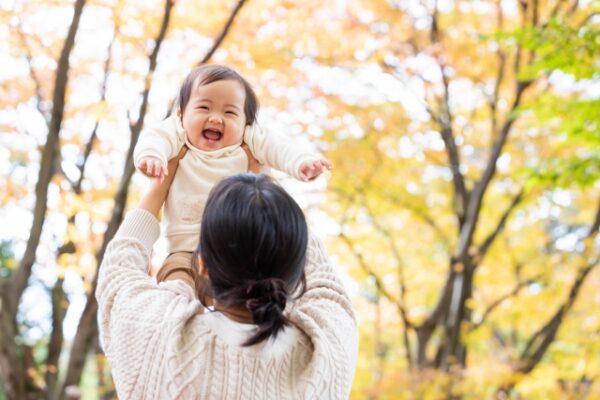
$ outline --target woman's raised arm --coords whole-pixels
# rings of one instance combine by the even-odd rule
[[[321,361],[329,361],[328,365],[320,367],[325,368],[336,368],[337,372],[331,375],[337,377],[341,380],[331,383],[333,387],[351,387],[354,375],[358,350],[358,333],[356,321],[350,299],[338,274],[333,267],[322,241],[311,233],[309,239],[305,271],[306,277],[306,291],[293,305],[290,310],[288,316],[293,323],[309,336],[318,352],[325,355]]]

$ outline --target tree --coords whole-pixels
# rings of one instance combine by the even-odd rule
[[[48,186],[53,176],[58,154],[60,132],[64,113],[66,88],[68,82],[69,58],[74,45],[82,12],[85,5],[85,0],[77,0],[74,5],[73,17],[58,60],[52,100],[52,109],[50,119],[48,123],[48,134],[42,155],[36,187],[36,202],[34,208],[34,216],[31,233],[26,249],[17,269],[8,281],[2,283],[0,287],[0,296],[3,305],[2,320],[0,326],[2,332],[0,338],[0,362],[2,373],[2,380],[5,384],[5,389],[9,398],[25,398],[26,385],[29,380],[18,349],[13,340],[17,333],[17,326],[16,319],[19,302],[27,284],[35,259],[35,253],[39,243],[46,214],[47,206]]]
[[[211,61],[233,65],[254,83],[263,107],[262,119],[291,136],[306,133],[334,163],[325,205],[306,208],[312,225],[336,233],[329,249],[339,265],[348,265],[357,287],[355,305],[361,328],[361,353],[353,395],[357,398],[569,398],[597,397],[600,391],[597,263],[598,247],[598,99],[586,93],[586,84],[597,82],[597,6],[594,2],[560,1],[376,1],[328,2],[289,0],[222,1],[78,1],[18,2],[0,5],[1,37],[11,45],[6,64],[28,66],[25,71],[0,76],[0,154],[2,214],[19,232],[14,216],[26,210],[33,215],[31,235],[13,237],[0,247],[0,380],[9,398],[64,398],[94,371],[102,399],[115,396],[98,342],[94,288],[103,253],[128,208],[135,201],[140,183],[133,172],[131,153],[143,125],[172,112],[176,90],[191,66]],[[38,304],[49,306],[48,323],[29,320],[25,302],[40,285],[46,289]],[[64,328],[70,316],[82,302],[85,306],[72,341]],[[70,287],[75,274],[85,290],[77,296]],[[81,21],[63,17],[67,11]]]
[[[592,7],[580,9],[577,3],[521,1],[513,11],[501,2],[443,4],[435,2],[365,2],[345,18],[364,28],[353,43],[354,62],[346,68],[357,77],[365,66],[377,64],[381,82],[369,82],[376,87],[395,87],[399,93],[387,93],[387,100],[352,99],[352,104],[337,90],[329,88],[330,101],[336,105],[328,135],[336,171],[332,177],[331,213],[341,226],[336,251],[348,253],[344,261],[355,265],[358,279],[367,281],[366,288],[398,314],[383,329],[398,331],[397,339],[385,341],[386,353],[371,350],[370,359],[380,359],[372,383],[383,391],[387,384],[397,396],[399,376],[393,370],[413,371],[412,378],[402,378],[408,391],[431,392],[431,387],[421,387],[419,382],[438,382],[444,396],[490,396],[489,388],[522,382],[537,367],[558,335],[597,262],[596,223],[599,196],[593,186],[599,176],[590,172],[598,167],[592,150],[581,156],[581,143],[561,144],[561,129],[574,122],[557,113],[556,107],[545,110],[563,126],[544,126],[536,100],[555,93],[549,74],[574,63],[574,58],[559,51],[565,43],[573,44],[570,54],[584,52],[590,61],[597,52],[586,53],[596,40],[591,32]],[[552,165],[572,154],[574,158],[561,170],[552,169],[552,173],[565,179],[565,167],[586,172],[579,175],[585,186],[570,190],[557,218],[534,220],[527,216],[540,211],[544,201],[554,202],[556,185],[537,185],[539,165]],[[597,100],[592,100],[588,108],[582,108],[577,125],[590,127],[587,134],[597,138]],[[583,253],[562,247],[557,228],[578,232],[579,240],[588,243]],[[325,71],[328,66],[350,58],[341,48],[313,58]],[[484,375],[484,392],[480,392],[482,379],[472,369],[492,363],[501,367]],[[389,365],[388,379],[397,385],[381,383],[382,365]],[[529,300],[540,290],[544,310]],[[583,101],[578,96],[563,108],[575,108]],[[577,222],[572,224],[563,216],[570,213]],[[588,78],[597,77],[593,66],[581,70],[593,71]],[[557,282],[554,273],[565,275]],[[506,12],[519,13],[506,19]],[[317,82],[314,90],[325,91]],[[587,312],[597,315],[592,306]]]
[[[113,65],[114,44],[122,46],[145,40],[144,36],[135,39],[119,32],[127,29],[127,23],[115,16],[112,39],[109,40],[107,58],[102,62],[104,70],[98,97],[89,107],[97,117],[82,149],[81,158],[76,162],[77,175],[65,169],[65,163],[60,156],[69,142],[63,145],[59,140],[65,118],[77,118],[76,102],[71,102],[71,109],[66,111],[68,77],[85,75],[87,66],[79,63],[73,72],[69,62],[71,57],[85,2],[77,0],[74,5],[74,16],[56,67],[56,76],[52,101],[45,99],[45,82],[39,77],[49,72],[37,70],[35,61],[40,57],[31,47],[30,43],[36,37],[25,33],[20,21],[15,30],[22,43],[34,86],[33,97],[40,115],[48,115],[48,135],[43,146],[36,191],[33,224],[27,247],[19,265],[8,279],[1,281],[0,293],[4,307],[2,314],[0,342],[1,381],[9,398],[65,398],[69,388],[79,386],[85,360],[92,344],[97,342],[96,311],[97,307],[94,295],[96,274],[91,279],[85,308],[70,351],[70,359],[64,374],[64,381],[58,386],[59,366],[58,362],[63,346],[63,323],[68,303],[63,288],[63,272],[59,269],[57,279],[51,291],[52,317],[52,330],[45,350],[46,356],[43,363],[37,363],[34,349],[28,346],[19,345],[21,332],[17,323],[19,301],[28,284],[47,214],[48,191],[53,188],[52,179],[58,180],[65,199],[64,206],[68,213],[68,228],[62,245],[56,247],[57,265],[81,262],[89,248],[88,238],[78,238],[76,221],[85,207],[85,200],[97,195],[98,189],[86,189],[86,167],[96,148],[103,124],[111,123],[107,111],[107,88],[109,77],[117,74]],[[161,45],[166,38],[174,2],[167,0],[164,4],[164,12],[148,57],[148,73],[141,77],[142,89],[138,110],[129,126],[131,135],[120,182],[114,197],[111,216],[96,252],[96,269],[100,266],[105,248],[114,235],[123,217],[133,171],[133,149],[143,126],[148,107],[153,75],[157,69]],[[206,55],[200,61],[207,62],[221,44],[231,28],[234,19],[245,2],[241,0],[233,9]],[[151,11],[146,16],[149,30],[154,30],[156,18],[150,16]],[[106,5],[114,8],[115,15],[125,6],[123,2]],[[42,48],[37,51],[51,53],[51,49]],[[73,132],[67,128],[70,138]],[[102,190],[100,196],[107,196]]]

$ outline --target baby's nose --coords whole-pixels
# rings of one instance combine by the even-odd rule
[[[222,123],[223,119],[216,115],[212,115],[210,116],[209,117],[209,122],[214,123]]]

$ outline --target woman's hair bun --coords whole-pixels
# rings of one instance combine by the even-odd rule
[[[245,306],[252,314],[255,323],[259,325],[281,318],[287,302],[288,296],[287,285],[285,281],[275,278],[266,278],[268,279],[248,281],[246,284],[246,299]]]

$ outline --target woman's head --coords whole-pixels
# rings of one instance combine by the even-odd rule
[[[181,86],[178,101],[178,113],[189,140],[194,146],[203,150],[214,150],[241,142],[245,126],[255,123],[259,105],[256,95],[250,85],[239,73],[228,67],[220,65],[204,65],[194,68],[188,75]]]
[[[255,335],[247,341],[247,345],[258,343],[279,332],[288,322],[283,313],[287,300],[298,287],[304,288],[304,268],[308,238],[307,225],[302,211],[288,193],[264,175],[240,174],[222,180],[210,193],[203,215],[199,250],[205,270],[209,277],[211,294],[221,307],[244,308],[251,312],[258,329]]]

